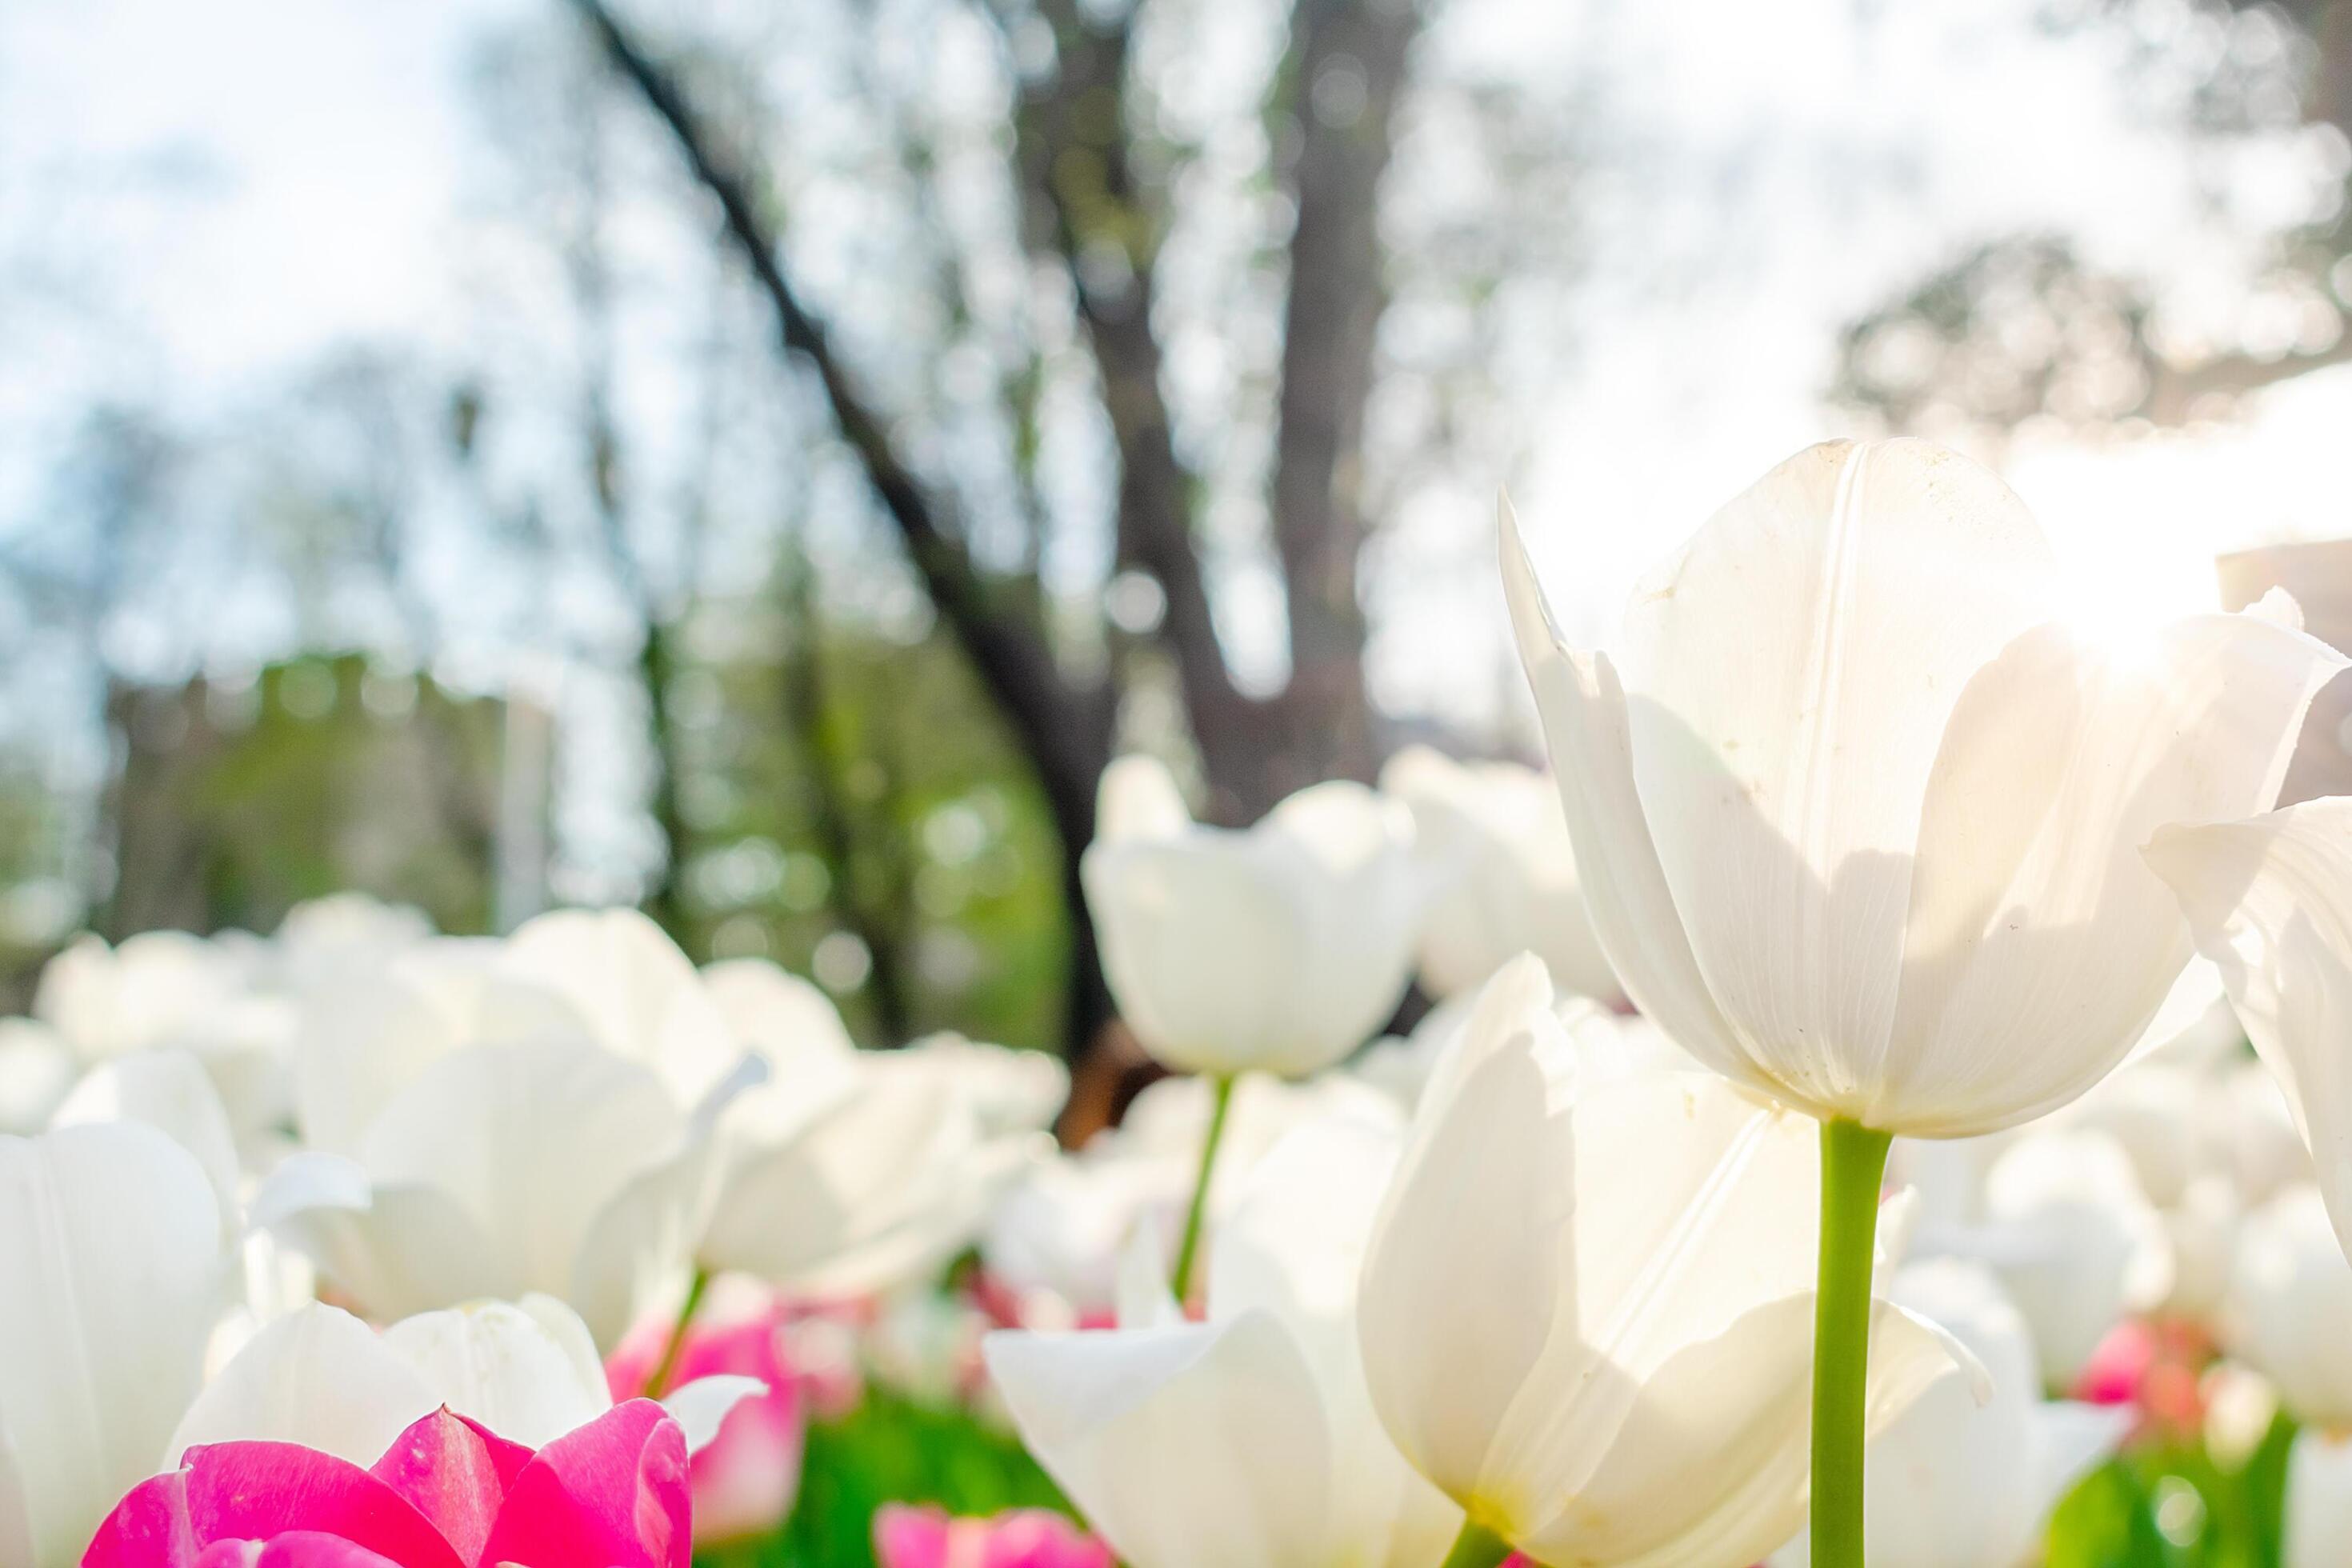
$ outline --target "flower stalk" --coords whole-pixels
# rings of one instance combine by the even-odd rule
[[[1227,1074],[1211,1077],[1213,1101],[1194,1185],[1191,1197],[1171,1280],[1171,1292],[1180,1304],[1187,1301],[1200,1245],[1209,1190],[1234,1089],[1235,1075]]]
[[[1475,1520],[1466,1520],[1441,1568],[1496,1568],[1510,1557],[1514,1549],[1498,1535]]]
[[[1811,1531],[1812,1568],[1864,1568],[1864,1455],[1873,1272],[1880,1189],[1892,1135],[1840,1118],[1821,1124],[1821,1204],[1812,1391]]]
[[[709,1268],[698,1265],[692,1276],[688,1290],[661,1355],[647,1379],[643,1391],[645,1397],[657,1400],[667,1391],[680,1361],[692,1323],[710,1283],[711,1277]]]

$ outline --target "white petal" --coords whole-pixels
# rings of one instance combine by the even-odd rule
[[[2046,612],[2053,575],[2047,543],[2022,504],[1995,476],[1963,458],[1918,441],[1864,444],[1829,443],[1797,455],[1727,506],[1637,591],[1626,615],[1624,671],[1634,777],[1657,857],[1706,984],[1726,1014],[1766,1048],[1789,1091],[1813,1110],[1865,1112],[1895,1015],[1906,910],[1923,800],[1948,714],[1971,674]]]
[[[2252,819],[2160,832],[2146,849],[2148,863],[2174,889],[2201,952],[2218,966],[2233,1007],[2263,1061],[2283,1087],[2309,1149],[2339,1237],[2352,1252],[2352,1055],[2343,1047],[2352,1025],[2352,799],[2326,796]]]
[[[545,986],[571,1002],[607,1050],[656,1069],[681,1105],[693,1105],[736,1064],[740,1049],[689,961],[659,926],[634,909],[615,908],[597,910],[562,910],[528,920],[505,943],[505,961],[511,972]]]
[[[660,1401],[683,1429],[689,1455],[699,1451],[715,1440],[729,1415],[745,1399],[761,1397],[769,1391],[769,1385],[759,1378],[734,1374],[719,1374],[699,1378],[685,1384]]]
[[[314,1303],[277,1320],[261,1330],[199,1394],[153,1461],[157,1469],[177,1468],[186,1449],[194,1445],[246,1440],[293,1443],[331,1454],[362,1467],[374,1464],[404,1429],[442,1403],[435,1389],[421,1373],[363,1322],[337,1308]]]
[[[1105,769],[1098,783],[1096,816],[1096,836],[1098,840],[1172,838],[1192,825],[1192,817],[1174,778],[1164,763],[1147,754],[1135,753],[1117,757]]]
[[[283,1161],[256,1195],[250,1219],[255,1227],[268,1227],[308,1258],[341,1294],[378,1318],[396,1318],[476,1297],[512,1295],[526,1287],[515,1277],[512,1258],[492,1245],[475,1220],[449,1195],[429,1186],[375,1186],[359,1163],[333,1155],[305,1152]]]
[[[2137,851],[2162,825],[2243,816],[2271,804],[2312,696],[2344,661],[2314,639],[2251,616],[2198,616],[2168,627],[2145,658],[2128,659],[2074,645],[2055,627],[2023,636],[1973,679],[1952,717],[1920,827],[1900,1012],[1872,1123],[1941,1137],[1987,1131],[2044,1113],[2081,1093],[2123,1058],[2167,997],[2189,953],[2189,937]]]
[[[2050,1515],[2084,1478],[2113,1456],[2129,1436],[2139,1414],[2130,1406],[2097,1405],[2074,1401],[2047,1401],[2033,1411],[2032,1475],[2028,1501],[2036,1536],[2046,1531]]]
[[[0,1134],[32,1135],[47,1127],[52,1114],[74,1085],[79,1068],[73,1055],[57,1031],[32,1019],[0,1018]]]
[[[444,1193],[508,1256],[520,1288],[566,1294],[581,1248],[600,1212],[638,1173],[675,1155],[685,1137],[686,1121],[651,1071],[583,1044],[543,1039],[516,1046],[468,1047],[434,1063],[373,1123],[362,1147],[362,1159],[377,1189],[414,1186]]]
[[[1615,668],[1604,654],[1577,654],[1565,647],[1555,629],[1507,501],[1503,503],[1499,538],[1502,574],[1519,651],[1541,719],[1595,935],[1627,994],[1678,1043],[1718,1071],[1766,1089],[1777,1082],[1749,1052],[1719,1011],[1702,977],[1656,854],[1634,782],[1626,703]]]
[[[2289,1455],[2282,1552],[2283,1568],[2336,1568],[2352,1559],[2352,1436],[2339,1437],[2307,1429],[2296,1435]]]
[[[28,1508],[36,1563],[71,1563],[121,1493],[153,1472],[168,1435],[197,1386],[205,1342],[223,1303],[226,1265],[217,1204],[202,1170],[187,1152],[152,1127],[124,1123],[68,1128],[32,1141],[0,1137],[0,1258],[6,1259],[7,1283],[0,1291],[0,1404],[13,1452],[0,1468],[14,1468]]]
[[[56,1111],[55,1125],[62,1126],[112,1121],[139,1121],[163,1131],[198,1160],[219,1199],[225,1226],[233,1226],[238,1207],[239,1170],[234,1132],[213,1080],[194,1058],[185,1051],[165,1049],[125,1054],[100,1064],[84,1077]]]
[[[757,1050],[772,1065],[777,1081],[790,1084],[804,1075],[821,1076],[835,1073],[856,1048],[835,1006],[823,990],[767,959],[726,960],[705,967],[700,975],[709,999],[741,1046]]]
[[[1328,1440],[1317,1386],[1294,1341],[1271,1314],[1255,1311],[1229,1323],[1147,1331],[1064,1334],[996,1333],[983,1342],[988,1367],[1030,1449],[1123,1561],[1140,1568],[1181,1568],[1214,1563],[1223,1568],[1283,1568],[1327,1561]]]
[[[392,1325],[384,1333],[384,1344],[417,1372],[433,1394],[433,1402],[472,1418],[509,1440],[535,1449],[582,1425],[611,1406],[610,1393],[585,1325],[562,1303],[540,1295],[523,1305],[485,1300],[412,1316]]]

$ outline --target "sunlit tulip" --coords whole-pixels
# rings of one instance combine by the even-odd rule
[[[0,1137],[0,1562],[16,1568],[68,1568],[119,1496],[155,1470],[167,1438],[198,1384],[207,1337],[223,1303],[227,1270],[220,1211],[203,1170],[186,1151],[154,1128],[128,1122],[70,1128],[34,1139]]]
[[[2043,1400],[2040,1366],[2026,1323],[1990,1273],[1974,1264],[1944,1258],[1906,1267],[1888,1286],[1888,1298],[1937,1322],[1967,1347],[1990,1375],[1991,1398],[1981,1404],[1959,1371],[1948,1372],[1872,1441],[1867,1492],[1868,1560],[1876,1568],[2012,1568],[2032,1560],[2052,1510],[2081,1478],[2121,1444],[2134,1418],[2131,1410]],[[1772,1556],[1773,1568],[1804,1568],[1810,1542],[1802,1536]]]
[[[1360,1308],[1363,1363],[1381,1422],[1414,1467],[1463,1506],[1491,1548],[1484,1562],[1500,1561],[1506,1542],[1541,1562],[1685,1568],[1739,1568],[1780,1545],[1801,1521],[1805,1497],[1818,1156],[1811,1121],[1759,1103],[1713,1075],[1660,1074],[1588,1086],[1539,963],[1522,958],[1493,979],[1423,1098],[1365,1262]],[[1875,1314],[1868,1407],[1883,1422],[1954,1363],[1944,1341],[1883,1302]]]
[[[786,1313],[772,1296],[756,1291],[741,1308],[722,1305],[689,1324],[684,1346],[672,1360],[672,1380],[686,1396],[704,1379],[744,1377],[762,1385],[730,1409],[706,1444],[697,1445],[691,1465],[694,1530],[697,1543],[717,1543],[770,1533],[789,1515],[799,1488],[809,1411],[799,1374],[785,1360]],[[650,1375],[668,1348],[670,1324],[659,1321],[631,1336],[605,1366],[605,1376],[614,1399],[643,1394]]]
[[[1299,1077],[1330,1065],[1364,1042],[1393,1011],[1407,984],[1422,917],[1422,884],[1412,858],[1412,826],[1404,807],[1353,783],[1321,784],[1290,797],[1246,833],[1143,817],[1160,829],[1099,838],[1084,852],[1083,877],[1107,974],[1122,1016],[1151,1055],[1178,1069],[1223,1076],[1255,1069]],[[1134,772],[1106,776],[1106,796]]]
[[[2147,848],[2147,861],[2171,885],[2204,952],[2219,967],[2234,1007],[2263,1061],[2284,1089],[2345,1247],[2352,1250],[2352,1060],[2344,1047],[2352,1025],[2352,798],[2328,797],[2302,803],[2251,820],[2175,829],[2158,836]]]
[[[464,1417],[438,1409],[411,1426],[370,1466],[291,1443],[237,1441],[198,1447],[181,1468],[142,1482],[106,1518],[83,1561],[86,1568],[495,1568],[501,1564],[597,1564],[601,1568],[687,1568],[691,1554],[687,1442],[678,1423],[658,1405],[641,1400],[621,1405],[537,1450],[508,1441]]]
[[[579,1310],[602,1345],[614,1342],[639,1310],[685,1268],[716,1190],[718,1172],[710,1115],[688,1115],[656,1072],[576,1037],[549,1036],[507,1045],[467,1045],[431,1061],[366,1121],[352,1153],[303,1152],[281,1163],[256,1197],[253,1216],[309,1255],[327,1283],[376,1318],[393,1318],[477,1299],[550,1293]]]
[[[1508,763],[1460,763],[1430,748],[1414,746],[1400,752],[1381,769],[1381,789],[1408,805],[1414,820],[1416,853],[1439,892],[1427,911],[1418,953],[1423,985],[1440,999],[1473,992],[1507,960],[1527,950],[1541,955],[1563,992],[1608,1001],[1620,995],[1616,980],[1600,949],[1579,888],[1575,859],[1555,786],[1536,771]]]
[[[2347,661],[2298,629],[2284,595],[2251,614],[2183,618],[2129,648],[2070,630],[2048,543],[2021,501],[1990,471],[1920,441],[1824,444],[1796,455],[1719,511],[1630,598],[1616,654],[1573,650],[1559,636],[1507,508],[1501,539],[1506,595],[1554,764],[1594,931],[1628,994],[1679,1044],[1721,1072],[1823,1122],[1824,1203],[1853,1224],[1824,1224],[1813,1531],[1824,1567],[1861,1561],[1860,1299],[1871,1219],[1859,1196],[1877,1186],[1888,1134],[1956,1138],[2014,1126],[2074,1100],[2126,1057],[2170,993],[2192,951],[2188,931],[2137,851],[2164,824],[2231,819],[2272,806],[2312,697]]]
[[[877,1568],[1114,1568],[1109,1551],[1056,1514],[1040,1510],[1013,1510],[988,1518],[951,1518],[940,1510],[887,1503],[875,1516],[873,1530]]]
[[[1560,994],[1554,1010],[1591,1076],[1612,1079],[1648,1072],[1699,1069],[1700,1064],[1668,1039],[1654,1022],[1639,1015],[1621,1014],[1583,995]],[[1406,1038],[1384,1037],[1347,1065],[1346,1073],[1391,1094],[1408,1111],[1415,1105],[1436,1065],[1475,1012],[1475,992],[1450,999],[1431,1011]]]
[[[987,1365],[1027,1445],[1121,1561],[1139,1568],[1315,1568],[1349,1563],[1421,1568],[1439,1562],[1460,1521],[1456,1510],[1404,1465],[1372,1416],[1354,1341],[1353,1298],[1365,1228],[1395,1152],[1392,1140],[1343,1121],[1298,1130],[1262,1163],[1212,1246],[1206,1321],[1182,1321],[1157,1280],[1129,1292],[1118,1330],[992,1334],[986,1342]]]
[[[2021,1137],[1995,1161],[1986,1183],[1986,1223],[1975,1253],[1992,1265],[2031,1327],[2045,1384],[2068,1389],[2100,1342],[2124,1315],[2153,1309],[2168,1295],[2174,1276],[2169,1237],[2161,1217],[2141,1191],[2129,1161],[2113,1139],[2094,1131],[2051,1131]]]
[[[978,1244],[989,1287],[1007,1294],[1007,1321],[1029,1328],[1068,1327],[1109,1314],[1115,1306],[1119,1260],[1139,1229],[1163,1225],[1170,1233],[1185,1197],[1187,1173],[1181,1161],[1122,1155],[1114,1148],[1101,1148],[1078,1156],[1056,1155],[1039,1163],[1009,1189],[993,1207]]]
[[[2000,480],[1965,458],[1917,441],[1822,445],[1800,453],[1727,507],[1633,595],[1617,655],[1573,650],[1557,637],[1516,531],[1505,521],[1504,569],[1514,620],[1555,763],[1595,931],[1633,1000],[1712,1067],[1817,1116],[1916,1136],[1958,1137],[2018,1123],[2072,1100],[2115,1067],[2156,1014],[2190,954],[2189,933],[2137,852],[2160,826],[2237,818],[2272,805],[2312,695],[2346,660],[2270,613],[2188,617],[2126,650],[2069,632],[2053,561],[2039,527]]]
[[[2340,1429],[2352,1427],[2352,1268],[2335,1240],[2322,1195],[2308,1184],[2288,1188],[2248,1216],[2242,1226],[2223,1334],[2233,1353],[2275,1384],[2284,1403],[2302,1422]]]

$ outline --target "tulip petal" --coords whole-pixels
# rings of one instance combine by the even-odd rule
[[[160,1049],[132,1053],[102,1063],[85,1076],[56,1110],[52,1125],[60,1126],[125,1121],[143,1122],[167,1134],[198,1160],[219,1199],[224,1226],[233,1226],[238,1210],[239,1167],[234,1130],[211,1077],[192,1054],[184,1050]]]
[[[2045,1528],[2051,1514],[2081,1480],[2119,1449],[2139,1416],[2131,1405],[2100,1405],[2068,1400],[2041,1402],[2032,1410],[2032,1465],[2024,1505],[2037,1535]]]
[[[1223,1568],[1276,1568],[1321,1560],[1328,1505],[1329,1440],[1314,1376],[1287,1330],[1268,1312],[1252,1311],[1229,1322],[1159,1330],[1060,1334],[998,1332],[983,1342],[988,1367],[1030,1449],[1122,1561],[1150,1565],[1214,1562]]]
[[[340,1156],[305,1152],[283,1160],[256,1195],[250,1222],[271,1229],[311,1260],[323,1278],[376,1318],[398,1318],[473,1298],[510,1296],[524,1289],[508,1258],[491,1245],[479,1226],[450,1195],[429,1185],[375,1184],[363,1166]]]
[[[1989,470],[1921,441],[1819,445],[1789,460],[1721,510],[1637,591],[1626,615],[1624,671],[1633,766],[1643,811],[1699,967],[1723,1011],[1778,1055],[1777,1075],[1811,1110],[1858,1112],[1895,1016],[1903,931],[1921,801],[1952,706],[1970,675],[2045,611],[2053,571],[2046,542],[2022,503]]]
[[[1521,658],[1541,720],[1594,932],[1628,995],[1675,1040],[1720,1072],[1769,1091],[1777,1081],[1729,1026],[1706,987],[1666,882],[1634,783],[1626,702],[1614,666],[1603,654],[1573,652],[1559,639],[1507,500],[1502,505],[1499,542],[1502,574]]]
[[[2144,658],[2086,648],[2051,626],[2025,634],[1972,679],[1955,710],[1925,797],[1900,1008],[1878,1098],[1863,1113],[1871,1123],[1930,1136],[1965,1136],[2030,1120],[2074,1099],[2122,1059],[2165,1001],[2190,952],[2190,937],[2137,851],[2160,826],[2241,816],[2271,805],[2312,696],[2345,662],[2315,639],[2255,616],[2208,615],[2168,626]]]
[[[254,1546],[251,1557],[230,1560],[239,1568],[405,1568],[402,1564],[340,1537],[317,1532],[298,1531],[282,1534],[264,1545]],[[209,1562],[200,1562],[197,1568],[211,1568]]]
[[[734,1067],[741,1049],[688,958],[656,923],[633,908],[564,910],[536,916],[517,929],[505,943],[505,963],[512,973],[534,981],[571,1002],[607,1051],[656,1071],[680,1104],[693,1105]]]
[[[510,1440],[533,1449],[595,1418],[612,1404],[594,1345],[580,1318],[553,1298],[531,1295],[519,1304],[486,1300],[412,1316],[384,1331],[383,1346],[415,1370],[433,1394],[425,1407],[440,1404]]]
[[[0,1466],[16,1471],[37,1563],[70,1562],[119,1497],[152,1470],[172,1427],[198,1385],[205,1342],[221,1303],[225,1268],[220,1211],[202,1167],[186,1150],[152,1126],[126,1122],[68,1128],[31,1141],[0,1136],[0,1258],[5,1258],[6,1284],[0,1288],[0,1400],[11,1445]]]
[[[530,1450],[495,1436],[444,1408],[424,1416],[402,1433],[371,1468],[369,1473],[414,1507],[467,1564],[479,1562],[509,1487],[532,1458]]]
[[[681,1385],[659,1401],[666,1411],[679,1424],[690,1457],[713,1443],[729,1416],[744,1400],[758,1398],[768,1393],[770,1385],[760,1378],[738,1374],[719,1373],[695,1379]]]
[[[2147,847],[2147,862],[2174,889],[2200,952],[2218,966],[2233,1007],[2263,1060],[2284,1089],[2313,1159],[2336,1235],[2352,1255],[2352,1055],[2343,1048],[2352,1024],[2352,799],[2326,796],[2247,820],[2162,831]]]
[[[513,1479],[501,1513],[479,1560],[485,1563],[593,1563],[602,1568],[688,1568],[692,1545],[688,1447],[677,1423],[653,1401],[633,1398],[543,1448]]]
[[[338,1308],[311,1303],[265,1326],[195,1397],[159,1458],[163,1466],[177,1467],[189,1447],[236,1441],[274,1441],[297,1444],[362,1465],[374,1461],[404,1430],[439,1404],[429,1383],[368,1325]]]
[[[100,1524],[79,1560],[82,1568],[194,1568],[202,1546],[188,1515],[186,1472],[175,1469],[147,1479],[131,1489]],[[28,1556],[8,1560],[28,1563],[37,1561]]]
[[[267,1540],[289,1531],[306,1530],[332,1534],[389,1558],[407,1568],[470,1568],[421,1512],[380,1479],[350,1462],[295,1445],[272,1442],[234,1442],[196,1448],[187,1457],[186,1492],[188,1516],[198,1541]]]
[[[363,1142],[363,1162],[378,1189],[415,1186],[447,1194],[499,1247],[514,1289],[467,1293],[511,1296],[529,1289],[568,1294],[580,1251],[602,1208],[640,1172],[677,1151],[685,1130],[684,1118],[651,1071],[583,1043],[549,1039],[460,1050],[433,1064],[378,1117]],[[445,1305],[457,1297],[420,1304]]]

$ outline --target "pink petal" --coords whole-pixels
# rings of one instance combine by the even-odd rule
[[[685,1436],[674,1419],[650,1400],[632,1399],[546,1446],[517,1474],[479,1561],[539,1564],[595,1564],[599,1568],[688,1568],[691,1545],[691,1510]]]
[[[877,1568],[947,1568],[950,1521],[941,1510],[890,1502],[878,1509],[873,1519],[873,1538]]]
[[[101,1523],[82,1559],[83,1568],[199,1568],[199,1543],[188,1513],[185,1471],[173,1471],[144,1480],[125,1495]]]
[[[770,1533],[786,1518],[798,1493],[806,1424],[802,1381],[782,1356],[783,1309],[772,1304],[751,1317],[693,1325],[668,1386],[672,1389],[700,1377],[732,1373],[758,1377],[769,1386],[765,1394],[740,1402],[722,1422],[716,1437],[692,1457],[690,1468],[695,1540],[706,1545]],[[671,1324],[650,1321],[630,1335],[606,1365],[608,1383],[616,1400],[639,1394],[667,1342]]]
[[[368,1472],[422,1513],[467,1564],[478,1563],[502,1506],[508,1486],[532,1458],[529,1449],[499,1438],[443,1407],[405,1429]]]
[[[337,1536],[304,1531],[283,1533],[268,1543],[252,1561],[249,1568],[404,1568],[401,1564]]]
[[[472,1568],[424,1515],[383,1481],[347,1461],[292,1444],[248,1441],[196,1447],[186,1454],[187,1513],[197,1541],[268,1540],[291,1531],[314,1531],[337,1536],[408,1568]]]
[[[1057,1514],[1043,1510],[1014,1510],[988,1518],[951,1518],[938,1509],[889,1504],[877,1510],[873,1525],[877,1568],[1112,1568],[1113,1559],[1108,1548]]]

